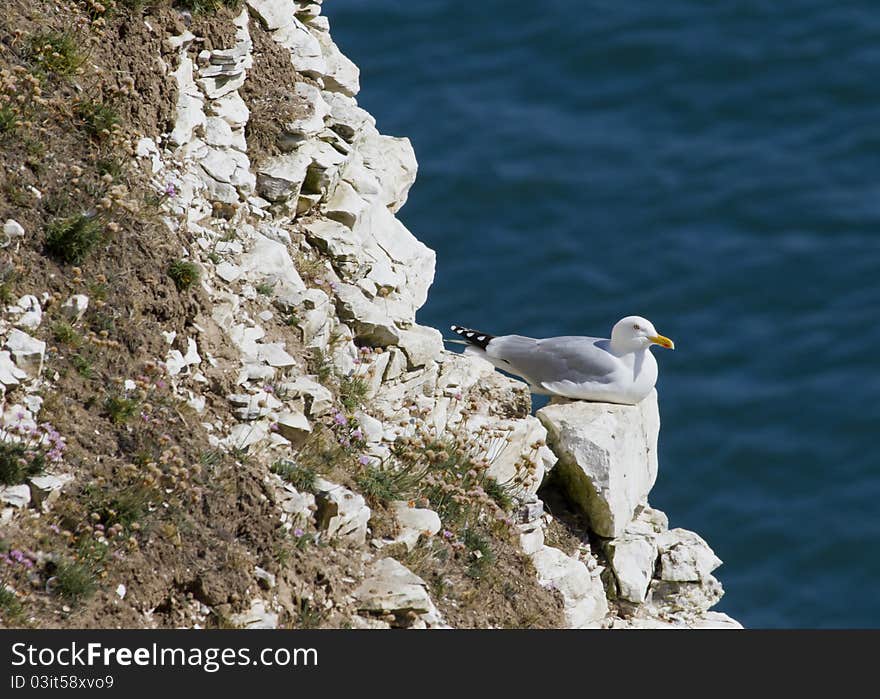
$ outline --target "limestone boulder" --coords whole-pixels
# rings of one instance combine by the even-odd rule
[[[658,475],[657,446],[660,423],[656,392],[652,393],[636,406],[576,401],[561,401],[547,406],[536,413],[548,431],[548,443],[559,459],[556,468],[570,499],[588,517],[593,531],[602,537],[619,537],[633,518],[636,508],[644,503]]]
[[[393,626],[415,626],[418,621],[433,627],[445,626],[439,613],[429,596],[426,583],[402,564],[392,558],[384,558],[372,564],[368,569],[366,578],[353,594],[359,610],[366,613],[394,617]]]
[[[659,578],[664,581],[677,582],[696,582],[708,579],[710,575],[722,562],[703,539],[695,533],[684,529],[676,528],[659,535],[657,540],[660,556]]]
[[[324,532],[328,538],[334,538],[356,544],[363,544],[366,538],[367,528],[371,513],[363,497],[340,485],[318,477],[315,481],[317,510],[315,514],[317,527]]]
[[[565,619],[569,628],[598,628],[608,612],[607,600],[604,587],[598,575],[592,575],[583,562],[569,556],[560,550],[549,546],[545,546],[532,556],[540,584],[559,591],[563,599]]]

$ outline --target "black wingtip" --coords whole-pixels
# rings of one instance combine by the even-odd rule
[[[494,336],[475,330],[455,325],[451,325],[451,330],[465,339],[471,344],[485,350],[488,345],[494,338]]]

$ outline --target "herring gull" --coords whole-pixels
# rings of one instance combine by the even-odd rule
[[[614,325],[610,339],[581,336],[566,336],[538,339],[517,335],[494,336],[478,331],[453,325],[451,329],[466,340],[466,353],[481,356],[503,371],[519,376],[529,384],[532,392],[537,394],[561,396],[572,399],[635,405],[646,397],[654,387],[658,374],[658,365],[649,348],[654,344],[674,350],[673,341],[659,334],[651,322],[639,316],[627,316]]]

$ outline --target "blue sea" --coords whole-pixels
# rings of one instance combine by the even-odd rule
[[[445,330],[452,322],[494,333],[606,335],[618,317],[642,314],[677,343],[675,352],[659,350],[661,416],[660,474],[650,502],[670,515],[671,525],[698,531],[725,562],[717,572],[727,592],[718,607],[752,628],[880,627],[880,256],[880,9],[875,2],[648,0],[479,0],[326,0],[334,39],[362,70],[360,103],[377,117],[382,132],[411,138],[419,161],[419,176],[399,217],[438,254],[436,281],[419,322]]]

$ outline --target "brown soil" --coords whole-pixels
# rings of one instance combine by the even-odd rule
[[[427,582],[432,599],[448,623],[455,628],[561,628],[565,625],[561,595],[558,591],[547,589],[539,585],[535,568],[513,539],[501,536],[492,539],[492,555],[494,560],[482,567],[474,567],[473,553],[466,549],[457,549],[440,539],[427,546],[418,548],[399,560]]]
[[[278,144],[284,125],[297,115],[297,106],[292,96],[292,87],[295,82],[304,80],[293,67],[288,50],[278,45],[259,23],[254,22],[250,26],[251,37],[254,43],[254,62],[246,83],[240,92],[252,113],[246,128],[249,158],[256,166],[266,158],[281,152]]]

